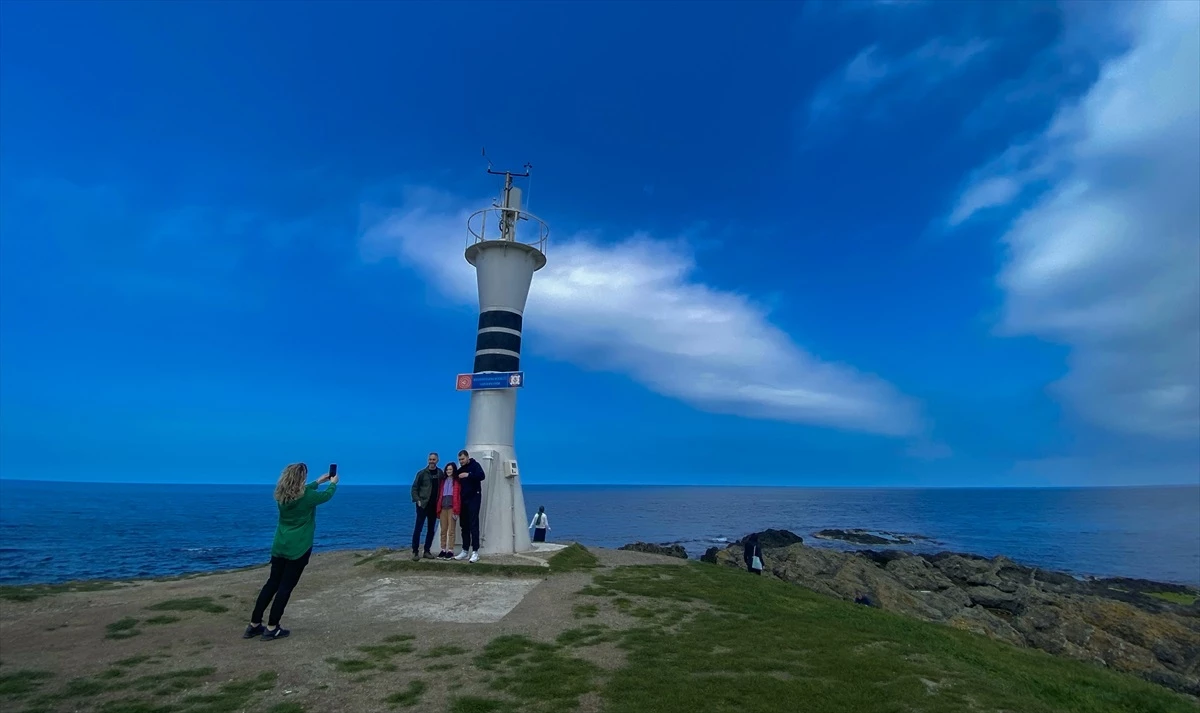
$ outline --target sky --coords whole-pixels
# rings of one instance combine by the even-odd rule
[[[431,449],[448,458],[463,445],[469,396],[452,385],[472,364],[478,304],[473,269],[464,259],[467,215],[490,204],[501,187],[484,169],[533,166],[525,207],[549,223],[548,265],[535,276],[526,312],[516,443],[524,482],[945,487],[1200,484],[1200,2],[1090,2],[386,3],[23,3],[0,3],[0,479],[215,483],[272,482],[287,462],[336,463],[345,481],[406,484]]]

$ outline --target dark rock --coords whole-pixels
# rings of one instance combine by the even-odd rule
[[[620,550],[633,551],[680,558],[687,559],[687,554],[685,548],[678,544],[663,545],[643,542],[630,543],[619,548]]]
[[[898,550],[885,550],[881,551],[867,550],[860,550],[854,553],[874,561],[877,566],[886,567],[890,562],[901,559],[914,557],[912,554]]]
[[[713,564],[717,564],[717,554],[720,550],[720,548],[714,546],[707,549],[704,554],[700,557],[700,561]]]
[[[777,549],[786,547],[804,542],[802,537],[788,530],[770,529],[758,532],[759,542],[762,549]],[[743,547],[748,536],[739,540],[734,544]]]

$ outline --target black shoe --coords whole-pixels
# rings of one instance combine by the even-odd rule
[[[290,631],[281,627],[278,627],[273,630],[267,629],[260,637],[262,641],[270,641],[287,637],[290,635]]]
[[[243,639],[250,639],[263,634],[266,628],[261,624],[256,625],[248,625],[243,635]]]
[[[451,551],[444,550],[438,555],[439,559],[447,560],[452,558],[453,555]]]
[[[435,557],[430,550],[429,551],[428,549],[424,551],[423,557],[426,559],[435,559]]]
[[[412,556],[412,560],[414,561],[418,561],[421,559],[420,554],[416,551],[414,551]]]

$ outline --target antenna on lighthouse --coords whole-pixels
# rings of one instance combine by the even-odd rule
[[[501,235],[499,239],[512,242],[516,240],[516,225],[518,221],[528,219],[522,212],[522,190],[514,184],[513,178],[530,178],[532,166],[528,161],[523,166],[524,171],[520,173],[495,170],[489,158],[487,174],[504,176],[504,185],[499,202],[494,202],[493,207],[500,209],[499,226]],[[483,154],[486,158],[486,149]]]

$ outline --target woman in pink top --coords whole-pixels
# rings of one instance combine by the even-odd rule
[[[455,476],[457,472],[457,465],[452,462],[446,465],[443,472],[437,483],[438,493],[436,503],[437,513],[440,523],[440,548],[439,559],[453,559],[453,552],[455,545],[455,533],[457,529],[457,523],[461,510],[461,488],[459,480]]]

